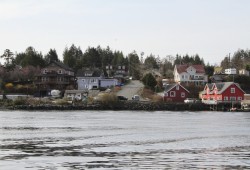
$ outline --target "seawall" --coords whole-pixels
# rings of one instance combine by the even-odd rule
[[[43,111],[50,110],[136,110],[141,111],[139,110],[146,111],[165,111],[163,110],[170,111],[229,111],[231,107],[229,106],[231,105],[218,105],[214,106],[210,105],[206,105],[202,103],[194,103],[190,104],[180,103],[161,103],[145,102],[125,101],[121,101],[119,102],[105,105],[100,103],[99,104],[83,105],[76,105],[78,104],[70,105],[20,105],[12,106],[6,109],[13,110],[45,110]],[[234,107],[240,108],[240,106],[238,105]]]

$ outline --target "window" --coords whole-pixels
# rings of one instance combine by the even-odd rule
[[[170,93],[170,97],[175,97],[175,91],[171,91]]]
[[[176,88],[176,90],[179,90],[179,85],[177,85]]]
[[[97,83],[97,79],[91,79],[90,82],[93,83]]]
[[[183,91],[181,94],[182,99],[183,98],[185,97],[185,93]]]
[[[62,70],[60,68],[58,71],[58,74],[62,74]]]
[[[231,88],[231,93],[235,93],[235,88]]]
[[[58,77],[58,82],[62,82],[63,80],[63,78],[62,77]]]
[[[184,79],[184,75],[182,75],[182,79]]]
[[[241,101],[242,99],[242,97],[238,97],[238,101]]]
[[[83,82],[85,82],[85,79],[82,79]]]
[[[228,101],[228,97],[226,95],[224,98],[224,101]]]
[[[49,78],[47,77],[42,77],[42,82],[50,81],[49,80]]]
[[[230,101],[236,101],[236,97],[230,97]]]
[[[48,70],[47,72],[47,69],[44,69],[43,73],[46,74],[47,74]]]

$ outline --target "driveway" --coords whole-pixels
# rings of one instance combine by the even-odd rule
[[[117,91],[117,95],[121,96],[125,96],[126,97],[130,100],[132,100],[133,95],[138,94],[138,92],[145,86],[138,80],[130,80],[132,81],[128,84],[121,87],[123,88],[118,92]]]

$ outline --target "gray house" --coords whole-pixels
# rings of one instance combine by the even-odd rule
[[[112,86],[116,86],[118,83],[117,79],[113,79],[105,78],[103,72],[99,69],[86,69],[84,70],[79,70],[76,76],[77,80],[78,90],[86,90],[97,89],[101,87],[107,88]]]
[[[84,70],[79,70],[76,75],[77,80],[78,90],[86,90],[95,89],[99,88],[99,80],[102,76],[102,72],[98,69],[92,69],[94,70],[86,69]]]
[[[109,87],[113,87],[117,85],[118,84],[118,80],[116,79],[106,78],[102,78],[98,81],[100,81],[100,87],[108,88]]]

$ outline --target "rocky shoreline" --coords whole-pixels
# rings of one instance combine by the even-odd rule
[[[44,110],[42,111],[51,110],[117,110],[117,111],[121,110],[148,111],[229,111],[230,107],[230,105],[220,105],[214,106],[206,105],[202,103],[194,103],[190,104],[180,103],[162,103],[144,102],[122,101],[120,101],[119,103],[106,105],[98,103],[99,104],[83,105],[79,105],[75,104],[69,105],[53,105],[49,104],[43,105],[21,105],[11,106],[4,109],[12,110],[16,110],[39,111]],[[238,109],[241,106],[237,106]]]

